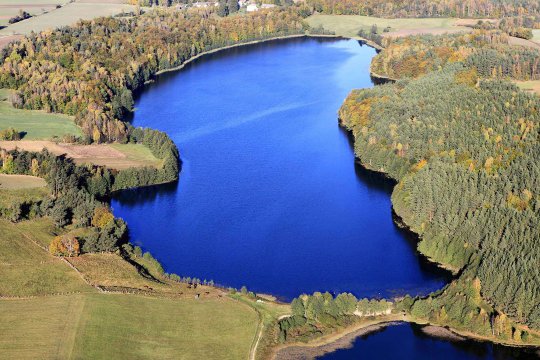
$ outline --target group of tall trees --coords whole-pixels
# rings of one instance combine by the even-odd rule
[[[236,43],[284,35],[297,34],[306,30],[302,20],[295,11],[261,11],[243,16],[219,17],[211,10],[176,11],[164,8],[156,8],[145,14],[128,17],[104,18],[79,22],[76,26],[60,28],[54,31],[31,35],[2,49],[0,53],[0,86],[17,90],[11,98],[14,107],[29,109],[41,109],[75,116],[75,120],[89,140],[96,142],[128,142],[128,127],[121,120],[132,110],[133,102],[132,93],[141,88],[155,73],[180,65],[191,57],[205,51]]]
[[[503,53],[488,59],[492,42],[479,50],[458,39],[463,35],[438,37],[416,38],[403,40],[403,53],[412,57],[428,48],[428,44],[448,44],[461,43],[460,47],[450,46],[448,52],[459,51],[460,56],[450,56],[436,66],[431,65],[412,77],[370,89],[354,90],[345,101],[339,113],[342,124],[353,132],[355,139],[355,152],[366,167],[382,172],[399,181],[392,196],[394,208],[405,224],[421,236],[419,250],[436,261],[461,272],[461,292],[467,283],[464,279],[475,279],[478,292],[492,307],[481,307],[478,301],[459,312],[454,308],[452,324],[461,324],[464,328],[477,319],[491,332],[490,316],[505,315],[517,323],[540,329],[540,228],[540,207],[538,190],[540,186],[540,97],[527,93],[500,77],[521,78],[525,74],[512,65],[530,62],[537,64],[524,76],[537,79],[538,54],[506,46]],[[462,298],[448,295],[449,288],[436,300],[417,303],[424,309],[418,312],[430,317],[442,316],[448,319],[449,313],[436,315],[445,303],[447,312],[454,301],[472,301],[472,296]],[[433,58],[445,59],[436,53],[441,49],[435,46]],[[403,58],[392,53],[385,55],[389,58]],[[483,312],[483,317],[477,318],[477,314]]]
[[[316,292],[312,295],[302,295],[292,301],[291,305],[292,315],[279,321],[279,336],[278,341],[284,342],[292,338],[296,340],[303,338],[308,339],[335,328],[348,325],[358,319],[358,316],[376,316],[390,313],[393,308],[393,304],[385,300],[373,300],[363,299],[359,301],[355,296],[349,293],[341,293],[334,297],[333,295],[327,292],[325,293]]]
[[[44,216],[50,217],[55,225],[60,228],[70,225],[79,228],[87,228],[86,235],[77,239],[70,235],[60,236],[51,243],[50,249],[52,253],[59,255],[76,255],[81,250],[86,252],[99,251],[113,251],[126,240],[127,230],[125,222],[113,216],[104,197],[110,194],[110,189],[114,179],[109,170],[91,166],[76,166],[71,159],[51,154],[45,150],[36,153],[32,152],[14,150],[10,151],[1,150],[0,161],[0,173],[30,175],[44,178],[48,184],[49,195],[42,198],[24,199],[15,199],[13,203],[4,208],[0,208],[0,215],[14,222],[26,219],[38,218]]]

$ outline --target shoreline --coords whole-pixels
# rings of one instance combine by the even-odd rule
[[[304,38],[324,38],[347,39],[361,41],[366,45],[380,51],[385,49],[381,46],[367,39],[359,37],[350,37],[332,34],[316,34],[302,33],[300,34],[295,34],[272,37],[264,39],[255,40],[228,45],[205,51],[191,57],[186,60],[180,65],[166,69],[160,70],[153,74],[151,79],[144,82],[142,87],[136,91],[144,91],[144,86],[154,82],[156,77],[163,74],[180,70],[187,66],[189,64],[205,56],[217,53],[221,51],[246,46],[281,40]],[[370,65],[370,73],[373,77],[385,80],[394,81],[396,80],[375,73],[372,71]]]
[[[540,351],[540,346],[533,344],[520,344],[512,342],[497,340],[465,331],[423,320],[414,318],[409,315],[396,314],[392,314],[376,319],[366,319],[367,321],[339,330],[338,332],[326,335],[307,343],[303,343],[297,342],[288,344],[284,344],[274,347],[268,355],[268,359],[277,360],[282,358],[293,359],[300,359],[298,355],[309,355],[308,358],[312,358],[330,353],[338,350],[351,348],[356,338],[372,333],[390,326],[395,326],[403,323],[419,325],[422,326],[422,330],[427,336],[449,342],[471,341],[489,343],[519,349],[528,349]]]

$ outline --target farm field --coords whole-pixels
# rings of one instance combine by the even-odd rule
[[[133,167],[151,166],[160,167],[162,162],[154,156],[148,148],[140,144],[106,144],[78,145],[58,143],[51,141],[36,141],[23,140],[19,141],[0,141],[0,147],[9,150],[17,148],[29,151],[40,151],[45,148],[51,152],[58,155],[64,154],[74,160],[78,164],[90,163],[98,165],[103,165],[112,168],[121,170]]]
[[[180,352],[183,359],[217,358],[230,359],[246,358],[249,352],[255,336],[259,320],[257,313],[247,305],[228,297],[218,289],[203,287],[188,290],[186,284],[170,285],[163,283],[163,287],[177,288],[185,291],[185,297],[167,296],[166,292],[157,292],[155,297],[114,293],[100,293],[93,287],[85,283],[79,275],[62,260],[52,256],[43,248],[52,238],[54,230],[49,220],[41,219],[13,224],[4,220],[0,220],[0,281],[0,334],[0,351],[2,358],[25,359],[55,359],[80,358],[91,359],[114,358],[132,359],[151,358],[163,359],[176,358]],[[104,259],[107,264],[106,270],[114,270],[108,276],[125,285],[133,284],[137,276],[139,280],[153,285],[157,282],[143,279],[129,264],[113,254],[106,254],[116,259]],[[214,295],[195,298],[194,293],[206,291]],[[99,264],[94,259],[88,262],[88,266]],[[76,264],[82,268],[86,277],[83,261]]]
[[[28,35],[31,31],[38,32],[48,29],[71,25],[82,19],[87,20],[102,16],[110,16],[115,15],[123,11],[131,10],[135,7],[124,3],[120,0],[116,1],[96,1],[86,0],[84,1],[78,1],[71,3],[49,12],[11,25],[1,30],[0,31],[0,36],[6,36],[16,34]]]
[[[7,100],[9,95],[9,91],[5,89],[0,89],[0,130],[11,127],[20,132],[24,132],[24,139],[30,140],[37,139],[51,139],[55,136],[61,138],[63,135],[70,134],[77,136],[83,135],[80,128],[76,125],[71,117],[65,115],[48,113],[36,110],[24,110],[14,108]]]
[[[64,4],[68,2],[67,0],[0,0],[0,27],[9,25],[8,20],[20,13],[18,11],[25,11],[34,16],[38,16],[45,12],[47,12],[56,9],[56,6]]]
[[[182,359],[237,359],[246,358],[256,330],[258,319],[256,313],[247,306],[229,299],[211,300],[178,300],[163,298],[152,298],[133,295],[111,294],[57,296],[24,300],[0,300],[3,311],[0,315],[0,349],[6,358],[29,359],[48,359],[69,358],[102,359],[106,358],[129,359],[151,358],[158,359],[173,359],[182,353]]]
[[[390,19],[364,16],[350,15],[317,15],[310,16],[307,20],[310,26],[314,27],[323,26],[325,29],[333,31],[338,35],[350,37],[356,37],[359,30],[363,29],[367,31],[371,29],[372,25],[376,24],[381,34],[385,27],[391,27],[391,31],[383,34],[386,36],[403,36],[419,34],[439,34],[466,31],[472,31],[469,27],[463,26],[464,24],[460,19],[450,18]]]
[[[37,177],[25,175],[12,175],[0,174],[0,189],[12,190],[15,189],[24,189],[44,187],[47,185],[44,179]]]

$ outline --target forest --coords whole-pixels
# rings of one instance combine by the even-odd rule
[[[509,45],[508,35],[500,30],[482,30],[478,29],[469,34],[457,34],[444,36],[424,35],[412,36],[404,38],[385,38],[383,42],[385,46],[385,51],[379,53],[373,60],[372,69],[376,74],[395,79],[408,77],[415,78],[432,71],[437,70],[449,63],[464,62],[482,77],[501,78],[520,80],[540,80],[540,53],[537,49]]]
[[[393,208],[405,225],[420,235],[419,250],[427,256],[460,274],[460,278],[433,300],[417,301],[416,312],[428,318],[440,318],[441,304],[446,307],[443,322],[469,329],[479,314],[484,314],[480,321],[485,327],[482,333],[494,332],[490,320],[504,316],[524,326],[540,329],[540,253],[538,224],[540,220],[539,195],[539,149],[540,97],[520,91],[516,86],[499,77],[518,78],[525,76],[537,77],[537,65],[528,72],[519,72],[511,64],[523,66],[529,60],[517,61],[517,53],[526,54],[530,51],[507,47],[506,53],[515,56],[488,58],[489,49],[474,50],[479,45],[493,46],[494,40],[473,42],[472,48],[460,40],[461,48],[453,46],[461,35],[406,39],[398,43],[420,45],[405,47],[401,55],[381,53],[383,57],[401,59],[403,53],[412,58],[417,51],[421,54],[429,44],[447,44],[450,56],[437,54],[437,45],[429,58],[435,60],[421,71],[401,80],[370,89],[354,90],[346,100],[339,112],[341,123],[354,134],[356,155],[367,168],[382,172],[399,181],[392,195]],[[479,296],[449,296],[450,291],[464,291],[472,280],[484,303],[480,304]],[[400,66],[387,66],[395,75]],[[537,53],[523,59],[538,59]],[[455,305],[451,319],[447,311]],[[508,337],[508,332],[501,332],[500,337]]]
[[[461,0],[419,0],[415,1],[399,0],[388,0],[384,1],[376,0],[304,0],[307,6],[320,13],[342,15],[359,15],[385,17],[451,17],[474,18],[490,17],[499,18],[525,15],[540,15],[540,3],[535,0],[510,0],[506,1],[482,0],[475,1]]]
[[[139,89],[158,72],[178,66],[191,57],[206,51],[233,44],[279,36],[304,33],[306,27],[295,11],[263,11],[243,16],[218,17],[208,10],[174,11],[158,7],[145,14],[129,17],[101,18],[90,21],[81,21],[75,26],[31,35],[2,49],[0,53],[0,87],[16,89],[11,101],[16,108],[29,109],[40,109],[74,116],[76,122],[82,129],[88,142],[128,142],[129,130],[124,120],[133,107],[133,93]]]

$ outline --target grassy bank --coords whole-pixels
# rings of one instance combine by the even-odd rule
[[[43,111],[27,110],[15,109],[8,100],[9,90],[4,89],[0,89],[0,129],[13,128],[20,132],[24,132],[24,139],[30,140],[43,139],[50,139],[54,137],[60,138],[65,135],[70,135],[81,136],[82,133],[78,126],[76,126],[72,118],[67,115],[47,113]]]

